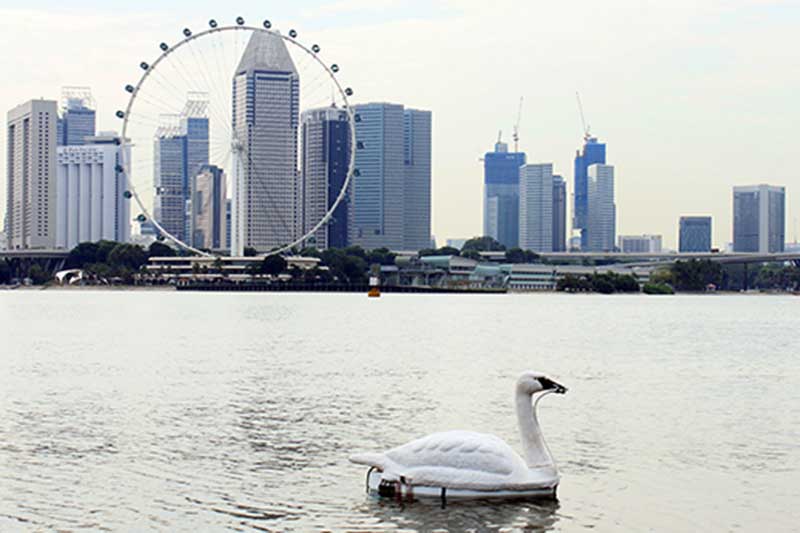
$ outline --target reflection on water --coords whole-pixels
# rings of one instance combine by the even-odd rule
[[[800,459],[800,377],[797,372],[796,297],[706,297],[496,296],[390,295],[375,301],[359,295],[52,292],[0,293],[0,320],[5,337],[0,366],[0,531],[101,530],[423,531],[722,530],[792,530],[800,518],[794,507]],[[346,461],[351,452],[384,450],[435,430],[466,429],[495,433],[519,449],[512,399],[513,383],[520,370],[543,370],[571,388],[566,396],[545,398],[539,411],[543,430],[563,475],[558,502],[466,502],[401,504],[376,500],[364,492],[365,470]]]

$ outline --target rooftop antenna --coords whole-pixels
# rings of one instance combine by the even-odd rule
[[[584,133],[584,139],[586,142],[590,137],[590,126],[587,126],[585,119],[584,112],[580,95],[578,91],[576,91],[576,95],[579,112],[582,125],[582,129]]]
[[[521,95],[519,103],[518,114],[516,123],[513,129],[513,133],[512,137],[514,142],[514,152],[517,153],[519,152],[518,148],[519,136],[519,128],[521,120],[523,102],[523,98]]]
[[[502,136],[502,130],[499,130],[498,134],[497,143],[498,144],[502,143],[501,142]]]

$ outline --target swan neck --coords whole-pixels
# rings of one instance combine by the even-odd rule
[[[535,468],[550,467],[554,466],[554,462],[547,447],[538,422],[535,405],[532,401],[532,396],[523,392],[517,392],[516,397],[516,408],[520,433],[524,454],[524,458],[529,468]]]

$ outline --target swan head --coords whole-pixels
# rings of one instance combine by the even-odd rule
[[[522,374],[517,381],[517,392],[531,396],[539,392],[553,392],[558,394],[562,394],[566,393],[568,389],[564,386],[549,378],[543,374],[538,372],[529,371]]]

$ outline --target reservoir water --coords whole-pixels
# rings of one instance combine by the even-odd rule
[[[683,296],[669,297],[574,295],[387,295],[377,300],[351,294],[198,294],[163,291],[8,291],[0,293],[0,531],[539,531],[792,531],[800,527],[800,298],[789,296]],[[540,370],[569,387],[567,395],[544,398],[539,413],[543,432],[563,474],[557,503],[403,505],[373,500],[364,493],[365,469],[347,462],[353,451],[379,451],[436,430],[466,429],[495,433],[520,450],[512,399],[516,375],[527,369]]]

